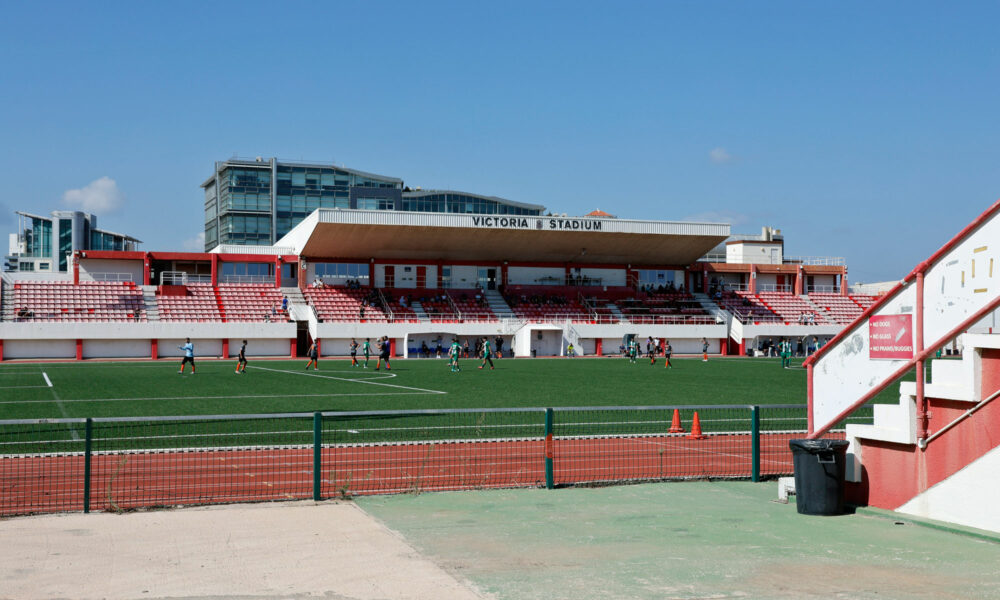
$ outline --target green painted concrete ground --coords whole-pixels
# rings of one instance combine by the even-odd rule
[[[721,482],[678,482],[588,489],[482,491],[359,498],[358,504],[428,557],[481,590],[488,597],[503,599],[823,598],[936,599],[1000,598],[1000,543],[993,542],[864,513],[835,517],[799,516],[793,504],[776,504],[777,483]]]

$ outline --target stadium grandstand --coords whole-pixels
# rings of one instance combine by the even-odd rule
[[[571,343],[578,355],[614,355],[632,337],[670,340],[675,353],[700,353],[703,337],[714,355],[768,354],[782,337],[802,342],[804,350],[834,336],[874,301],[871,295],[850,295],[845,262],[837,257],[785,257],[782,232],[765,227],[760,235],[731,235],[729,224],[619,219],[600,210],[580,217],[544,214],[544,207],[462,192],[411,191],[400,180],[332,166],[284,164],[273,160],[217,163],[214,175],[206,183],[206,225],[231,230],[232,213],[221,214],[216,207],[244,205],[251,186],[257,201],[273,207],[267,219],[283,222],[281,239],[261,238],[251,245],[213,244],[210,252],[70,249],[65,256],[67,273],[5,272],[0,297],[0,357],[7,359],[148,357],[177,356],[180,339],[197,339],[201,355],[228,357],[239,352],[234,340],[251,339],[257,356],[299,356],[315,340],[324,356],[347,355],[350,339],[389,336],[393,356],[409,356],[425,342],[454,335],[500,337],[513,356],[560,356]],[[279,200],[297,186],[313,187],[340,203],[287,217]],[[393,200],[372,205],[375,195]]]

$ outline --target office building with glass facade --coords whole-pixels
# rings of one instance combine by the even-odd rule
[[[474,214],[539,215],[545,210],[543,206],[515,202],[501,198],[454,191],[428,190],[411,190],[404,186],[403,180],[333,165],[298,163],[258,158],[253,160],[233,159],[215,163],[215,173],[201,184],[205,199],[205,250],[209,251],[219,245],[271,245],[318,208],[328,208]]]
[[[97,229],[97,216],[79,211],[54,211],[47,217],[18,211],[18,228],[15,239],[11,240],[10,254],[5,257],[4,271],[37,272],[67,272],[70,254],[75,251],[97,250],[134,251],[139,249],[141,241],[131,236]]]

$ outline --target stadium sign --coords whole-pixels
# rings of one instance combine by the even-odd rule
[[[522,217],[475,216],[471,218],[474,227],[489,228],[520,229],[530,229],[534,221],[534,229],[589,231],[602,231],[602,222],[598,220],[558,218],[540,218],[530,219]]]
[[[894,314],[892,315],[872,315],[869,320],[869,359],[909,359],[913,357],[912,314]]]

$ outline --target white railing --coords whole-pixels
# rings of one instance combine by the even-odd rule
[[[834,285],[812,285],[807,287],[807,293],[839,293],[839,287]]]
[[[211,283],[211,275],[196,275],[178,271],[165,271],[160,274],[160,285],[186,285],[192,283]]]
[[[94,281],[127,282],[133,281],[133,275],[129,273],[90,273]]]
[[[758,287],[758,292],[777,292],[790,293],[792,290],[792,286],[788,284],[759,284]]]
[[[727,263],[727,253],[710,253],[705,255],[698,259],[698,262],[723,263]]]
[[[261,275],[222,275],[222,283],[250,283],[255,284],[260,283],[273,285],[275,280],[273,276]]]
[[[784,263],[800,264],[805,265],[828,266],[842,266],[846,264],[845,257],[804,256],[786,256],[782,259]]]

